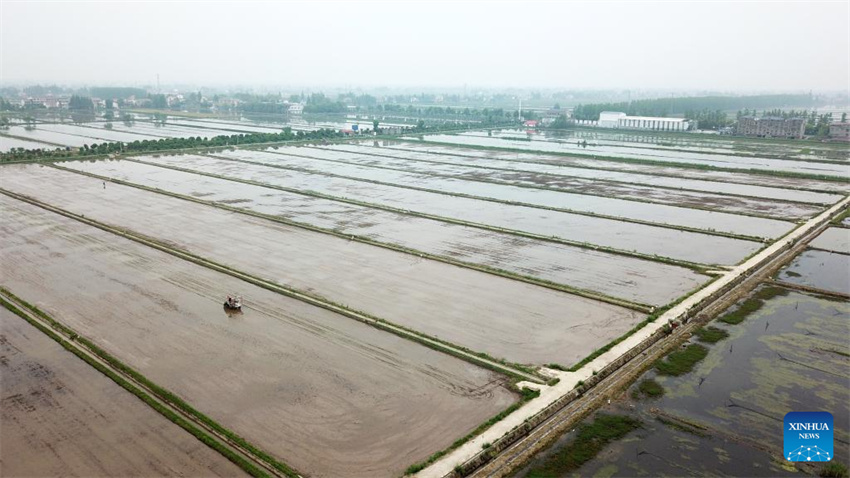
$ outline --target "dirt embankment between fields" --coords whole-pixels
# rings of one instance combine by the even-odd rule
[[[141,402],[123,389],[64,349],[27,322],[0,306],[0,371],[2,375],[2,395],[0,399],[0,441],[3,445],[0,455],[0,475],[7,476],[243,476],[240,469]]]

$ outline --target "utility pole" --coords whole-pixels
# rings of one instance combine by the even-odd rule
[[[157,92],[158,94],[161,93],[160,86],[160,77],[158,72],[156,76],[157,78]]]

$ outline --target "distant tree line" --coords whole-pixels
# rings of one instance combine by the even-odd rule
[[[714,110],[705,109],[698,111],[689,110],[684,113],[684,118],[696,121],[699,129],[708,130],[716,130],[728,126],[730,123],[725,112],[721,110]]]
[[[78,95],[71,95],[68,105],[69,110],[87,110],[89,111],[94,110],[94,104],[91,98],[89,97]]]
[[[240,110],[244,113],[253,113],[276,114],[287,114],[289,105],[280,103],[264,102],[248,102],[240,104]]]
[[[571,126],[565,114],[561,114],[547,127],[550,129],[565,129]]]
[[[164,109],[168,107],[167,97],[163,94],[149,94],[148,97],[151,101],[151,107],[155,109]]]
[[[598,120],[601,111],[620,111],[632,116],[659,116],[676,115],[683,114],[689,111],[694,112],[715,111],[720,110],[727,111],[738,110],[742,108],[767,108],[781,106],[812,107],[816,100],[809,94],[779,94],[777,95],[729,96],[679,97],[638,100],[630,102],[604,103],[577,105],[573,111],[573,118],[584,120]]]
[[[0,111],[14,111],[20,109],[19,107],[6,100],[5,98],[1,97],[0,98]]]
[[[320,114],[335,113],[344,113],[348,111],[347,104],[339,100],[333,101],[322,93],[314,93],[307,98],[304,108],[304,113]]]

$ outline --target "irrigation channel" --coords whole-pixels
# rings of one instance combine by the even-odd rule
[[[421,478],[445,478],[471,475],[477,477],[499,477],[508,475],[607,400],[614,398],[636,378],[666,354],[677,347],[712,318],[772,275],[806,248],[810,242],[828,227],[830,220],[842,212],[850,202],[850,196],[807,222],[746,262],[726,274],[719,280],[679,304],[626,340],[574,372],[550,372],[561,380],[550,388],[541,387],[540,396],[517,412],[416,475]],[[668,336],[662,329],[665,325],[672,322],[683,323]]]

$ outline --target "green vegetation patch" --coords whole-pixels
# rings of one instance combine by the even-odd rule
[[[578,427],[577,435],[574,441],[549,457],[542,463],[532,468],[526,476],[530,478],[546,478],[563,475],[579,468],[585,463],[592,459],[609,443],[622,438],[630,432],[643,426],[639,420],[627,416],[603,414],[599,413],[591,424],[583,424]]]
[[[718,320],[725,323],[734,325],[740,323],[749,315],[757,311],[763,307],[765,301],[778,296],[783,296],[788,294],[788,290],[778,287],[765,287],[753,293],[751,297],[744,301],[737,309],[722,316]]]
[[[850,208],[848,208],[834,218],[831,222],[833,225],[842,226],[843,224],[844,219],[850,217]]]
[[[635,399],[648,398],[659,398],[664,395],[665,392],[663,387],[658,382],[653,379],[644,379],[632,392],[631,396]]]
[[[663,375],[678,376],[691,372],[696,364],[707,356],[708,352],[707,348],[698,344],[692,344],[683,349],[672,352],[664,359],[658,361],[655,365],[658,372]]]
[[[729,333],[725,330],[711,326],[701,328],[694,332],[698,338],[700,342],[711,343],[715,343],[728,337]]]
[[[850,472],[848,472],[848,468],[844,463],[834,461],[826,464],[821,468],[819,472],[819,476],[825,478],[846,478],[850,477]]]

